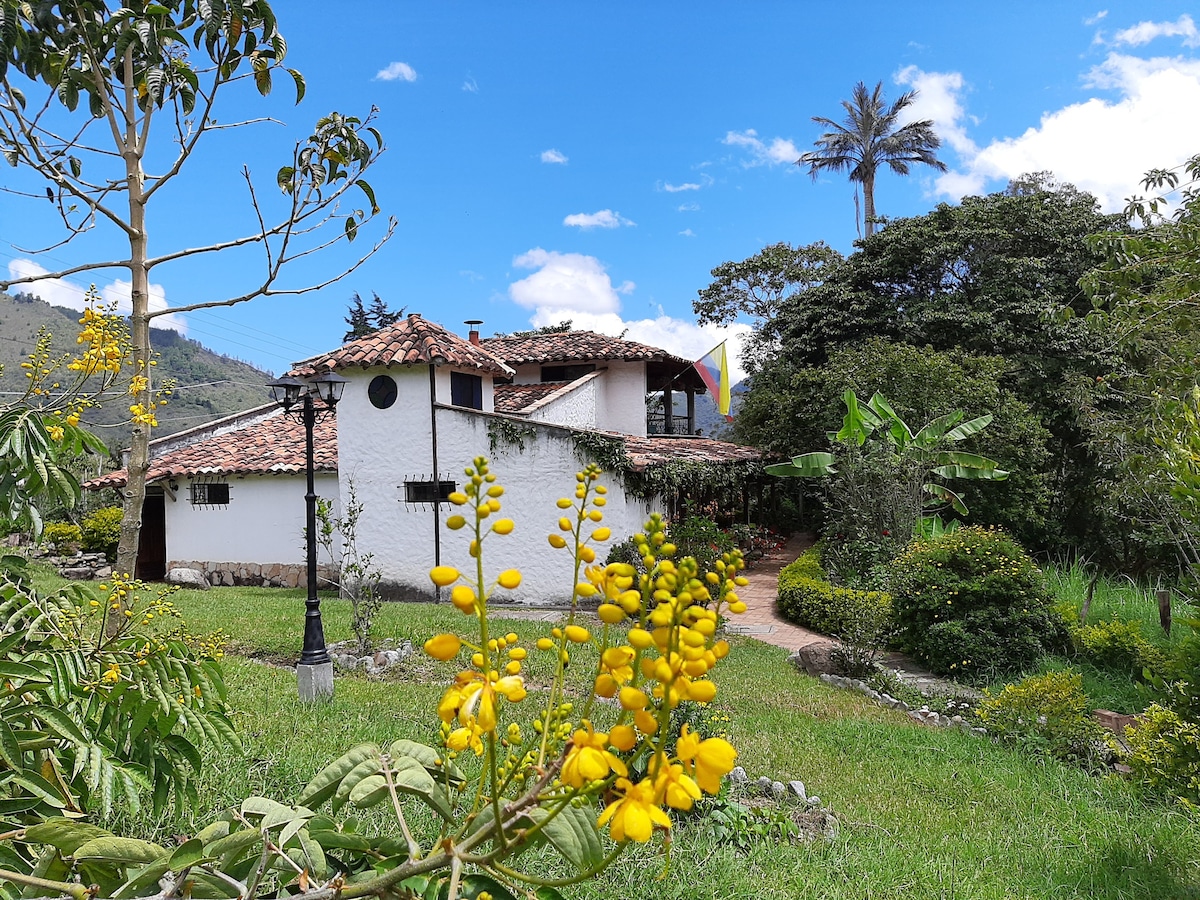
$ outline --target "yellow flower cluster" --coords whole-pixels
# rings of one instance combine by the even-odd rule
[[[685,701],[710,703],[718,692],[710,673],[729,652],[729,643],[716,637],[722,616],[746,610],[735,589],[746,585],[740,553],[726,554],[709,572],[701,571],[693,557],[678,558],[661,515],[652,516],[644,533],[635,536],[644,571],[626,563],[598,564],[596,546],[610,539],[612,530],[602,524],[607,498],[598,466],[589,466],[577,474],[574,495],[556,501],[561,516],[548,539],[551,547],[573,553],[574,575],[570,614],[536,642],[536,648],[550,655],[554,671],[543,713],[534,722],[540,745],[517,754],[510,749],[523,742],[517,724],[503,725],[505,705],[521,702],[528,694],[520,672],[527,653],[513,634],[489,637],[488,601],[496,589],[514,590],[521,584],[520,572],[509,568],[489,582],[484,576],[483,545],[492,534],[507,535],[515,529],[510,519],[498,518],[503,492],[482,456],[466,472],[467,484],[448,499],[462,510],[447,518],[448,529],[473,529],[468,551],[476,569],[471,577],[450,566],[436,566],[429,574],[437,588],[449,588],[452,605],[479,620],[478,644],[448,633],[429,638],[423,649],[436,660],[449,661],[470,649],[471,667],[460,671],[438,705],[444,742],[451,755],[470,749],[491,768],[492,778],[480,781],[478,805],[494,804],[497,816],[506,786],[545,785],[533,800],[545,810],[556,810],[582,796],[607,799],[597,822],[618,842],[650,840],[655,830],[672,827],[667,808],[687,810],[705,793],[716,794],[737,753],[724,737],[703,738],[684,727],[678,735],[670,732],[671,711]],[[595,669],[586,674],[585,702],[576,720],[575,703],[567,701],[566,677],[573,647],[595,644],[599,655]],[[576,607],[581,599],[598,602],[599,634],[577,621]],[[597,698],[611,700],[615,721],[605,730],[598,730],[592,713]]]
[[[502,571],[489,588],[484,581],[482,563],[482,545],[489,534],[508,535],[515,527],[511,519],[496,519],[486,529],[483,522],[501,510],[504,488],[496,482],[485,458],[479,457],[464,471],[467,478],[464,490],[450,494],[450,503],[467,509],[470,515],[454,514],[447,519],[447,527],[454,531],[469,526],[475,531],[468,552],[476,561],[476,578],[471,581],[452,566],[436,566],[429,574],[437,588],[451,588],[451,602],[465,614],[478,616],[480,624],[480,643],[465,645],[472,650],[471,668],[462,670],[439,704],[438,714],[443,723],[447,748],[456,753],[470,748],[478,755],[484,754],[484,740],[489,742],[494,756],[501,697],[509,703],[519,703],[527,694],[520,673],[527,651],[519,646],[515,632],[493,639],[488,634],[487,602],[496,586],[510,591],[520,586],[521,574],[515,569]],[[456,657],[465,643],[457,635],[446,633],[431,638],[423,644],[425,652],[436,659],[447,661]]]
[[[68,364],[67,368],[88,375],[99,372],[119,373],[128,351],[126,331],[123,318],[116,313],[115,307],[111,309],[89,305],[85,309],[79,322],[82,327],[76,342],[84,348],[80,354]]]

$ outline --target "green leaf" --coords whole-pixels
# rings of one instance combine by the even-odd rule
[[[62,738],[78,745],[88,744],[89,740],[84,734],[76,722],[66,713],[58,708],[43,706],[32,707],[30,713],[42,722],[49,729]]]
[[[831,453],[819,451],[794,456],[789,464],[779,464],[766,467],[766,471],[770,474],[798,477],[821,477],[836,473],[835,463],[837,458]]]
[[[400,739],[389,745],[387,752],[392,758],[407,757],[414,759],[427,769],[436,778],[448,776],[452,784],[465,781],[465,776],[459,768],[450,760],[445,758],[444,754],[429,746],[405,739]]]
[[[82,822],[60,817],[48,819],[26,829],[25,840],[32,844],[43,844],[56,848],[63,856],[73,856],[77,849],[92,840],[107,837],[113,837],[112,833],[98,827]]]
[[[413,795],[423,800],[436,812],[451,823],[456,821],[453,810],[444,790],[421,764],[409,757],[402,757],[393,761],[393,780],[397,791]]]
[[[167,851],[160,846],[151,842],[126,837],[106,836],[93,839],[79,847],[73,855],[75,861],[92,860],[116,863],[120,865],[144,865],[154,862],[167,856]]]
[[[349,801],[354,805],[360,808],[368,808],[377,804],[388,797],[388,792],[386,780],[382,775],[377,774],[361,779],[349,793]]]
[[[331,810],[336,813],[345,803],[349,801],[353,790],[361,781],[380,772],[381,764],[381,759],[377,757],[366,759],[361,762],[344,777],[330,805]]]
[[[262,841],[262,834],[257,829],[242,829],[217,839],[205,847],[206,854],[219,858],[227,857],[235,858],[249,848],[259,846]]]
[[[545,822],[541,831],[563,857],[582,871],[593,867],[603,859],[604,853],[597,823],[597,815],[593,807],[576,805],[571,803],[551,819],[549,810],[542,807],[535,807],[530,810],[530,816],[537,822]]]
[[[373,849],[372,841],[367,836],[337,831],[310,831],[310,837],[324,849],[345,849],[360,852],[367,852]]]
[[[306,93],[306,84],[303,76],[299,71],[292,69],[287,69],[288,74],[292,77],[296,87],[296,104],[299,104],[303,99]]]
[[[190,868],[201,863],[215,859],[215,857],[207,855],[204,851],[203,841],[198,838],[192,838],[181,845],[171,854],[169,862],[170,869],[177,872],[186,868]]]
[[[378,746],[372,743],[364,743],[355,747],[320,771],[304,789],[297,798],[297,802],[307,807],[315,809],[335,795],[342,780],[359,765],[369,759],[379,760],[380,750]]]
[[[0,719],[0,758],[11,768],[18,771],[24,768],[20,748],[17,738],[7,723]]]

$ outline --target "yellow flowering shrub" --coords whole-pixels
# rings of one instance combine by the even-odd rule
[[[84,836],[72,824],[20,832],[28,871],[7,873],[15,882],[76,900],[161,897],[161,884],[191,882],[223,892],[234,878],[244,899],[295,896],[514,900],[518,897],[562,898],[557,887],[587,880],[614,862],[629,844],[660,839],[668,849],[673,815],[718,792],[736,760],[736,749],[723,737],[702,737],[673,715],[686,700],[705,705],[719,694],[712,674],[730,648],[717,634],[720,618],[746,607],[736,591],[747,584],[740,554],[728,553],[703,572],[691,557],[678,558],[657,515],[635,539],[645,575],[626,564],[597,564],[597,548],[611,537],[603,518],[607,490],[595,465],[577,473],[573,493],[557,501],[560,518],[547,543],[566,554],[572,578],[568,615],[529,646],[515,633],[499,631],[490,612],[493,601],[521,585],[520,570],[488,566],[486,559],[504,555],[504,542],[519,526],[502,515],[504,490],[482,456],[467,469],[464,489],[448,498],[458,508],[445,524],[470,536],[465,566],[436,566],[429,575],[470,625],[460,633],[433,634],[423,645],[429,657],[457,665],[435,709],[440,725],[439,747],[407,740],[356,746],[318,772],[290,806],[262,797],[249,797],[179,847],[169,849],[92,829]],[[41,847],[54,841],[88,845],[49,880],[31,873]],[[561,879],[520,868],[522,851],[534,844],[549,845],[570,869]],[[341,810],[385,807],[394,814],[395,828],[371,833],[334,820]],[[96,680],[94,691],[118,691],[134,673],[117,659]],[[436,833],[410,827],[406,808],[420,802],[437,816]],[[112,874],[95,892],[83,887],[77,857]],[[550,676],[535,688],[524,681],[531,655],[542,653]],[[583,599],[599,604],[597,620],[577,610]],[[581,664],[580,648],[595,647],[595,663]],[[107,612],[123,615],[119,594]]]
[[[522,580],[519,571],[508,568],[489,580],[484,565],[484,544],[515,529],[511,519],[488,520],[501,511],[503,490],[483,457],[466,470],[467,484],[449,500],[463,511],[446,520],[450,529],[473,528],[468,572],[440,565],[429,572],[434,585],[451,588],[451,602],[477,622],[478,636],[436,635],[424,644],[426,653],[442,662],[468,653],[470,666],[460,671],[438,706],[445,748],[451,758],[468,751],[481,758],[486,772],[478,786],[475,808],[490,808],[503,833],[508,804],[542,809],[552,817],[602,797],[608,798],[596,820],[618,843],[650,840],[656,829],[668,834],[672,822],[666,808],[688,810],[703,793],[717,793],[722,776],[732,769],[737,752],[725,739],[670,733],[671,711],[686,699],[708,704],[718,693],[709,673],[728,652],[728,643],[715,637],[720,614],[745,610],[735,590],[746,583],[739,553],[726,554],[709,572],[700,572],[694,558],[675,559],[661,517],[654,516],[634,539],[647,574],[627,564],[596,565],[597,547],[612,536],[603,522],[606,489],[595,465],[577,473],[574,495],[556,501],[562,515],[548,539],[551,548],[573,553],[573,588],[567,620],[534,645],[554,660],[554,677],[534,727],[538,738],[530,745],[509,740],[514,724],[506,724],[511,706],[529,699],[521,672],[527,649],[516,645],[516,635],[492,635],[487,607],[496,590],[514,590]],[[573,645],[594,643],[600,653],[582,704],[568,702],[567,674]],[[580,599],[598,599],[600,626],[594,634],[576,612]],[[609,711],[596,705],[597,698],[618,700],[616,717],[607,730],[597,730],[595,719]],[[508,822],[509,829],[522,831],[523,812]],[[528,824],[534,832],[546,827],[540,818]],[[632,768],[647,773],[635,782],[629,776]]]

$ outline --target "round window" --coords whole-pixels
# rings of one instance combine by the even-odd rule
[[[369,399],[373,406],[379,409],[386,409],[392,406],[397,398],[397,385],[392,377],[385,375],[377,375],[370,383],[368,390]]]

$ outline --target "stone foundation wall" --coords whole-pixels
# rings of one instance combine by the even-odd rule
[[[238,586],[295,588],[305,586],[307,569],[304,564],[260,563],[172,560],[167,565],[168,570],[178,567],[195,569],[203,573],[207,581],[213,586]],[[326,565],[318,565],[318,585],[323,589],[329,588],[337,572]]]

